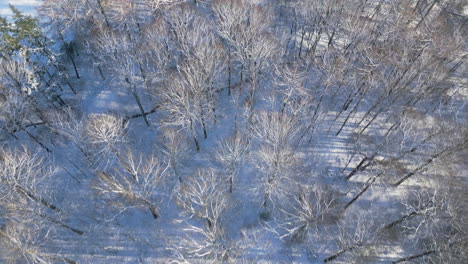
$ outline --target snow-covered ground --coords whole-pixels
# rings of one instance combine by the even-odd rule
[[[303,69],[308,79],[299,85],[301,89],[293,100],[286,96],[285,88],[275,82],[280,78],[276,72],[286,69],[287,63],[278,58],[259,81],[254,100],[248,99],[252,80],[243,75],[242,84],[238,68],[233,71],[231,96],[227,93],[224,68],[219,88],[212,94],[214,105],[202,109],[212,114],[189,113],[191,118],[200,115],[191,134],[190,125],[170,124],[171,114],[175,115],[166,93],[173,83],[191,72],[181,73],[182,64],[164,71],[166,81],[155,85],[150,92],[141,85],[136,89],[149,122],[145,124],[128,81],[124,81],[114,71],[119,65],[102,63],[103,76],[90,63],[92,54],[88,54],[83,45],[77,45],[80,55],[72,52],[81,78],[68,66],[68,83],[75,89],[76,95],[64,85],[61,97],[67,106],[43,106],[48,124],[38,124],[1,136],[2,144],[9,147],[27,146],[38,150],[55,167],[47,184],[47,198],[63,211],[58,213],[46,208],[55,221],[46,221],[50,234],[37,233],[46,244],[39,249],[59,258],[58,263],[64,258],[81,263],[322,263],[389,263],[421,252],[420,246],[442,232],[438,212],[448,210],[446,204],[439,205],[435,194],[423,205],[413,203],[416,198],[439,188],[458,185],[458,181],[467,183],[466,147],[453,157],[437,159],[438,152],[460,136],[454,132],[450,139],[444,138],[448,124],[466,129],[467,102],[466,76],[453,76],[453,90],[461,90],[450,104],[441,104],[437,111],[429,111],[440,101],[423,98],[421,104],[403,109],[385,108],[377,103],[383,94],[376,84],[371,91],[357,89],[362,79],[342,74],[355,83],[336,82],[322,95],[319,78],[328,65],[318,57]],[[222,147],[231,143],[245,143],[232,183],[232,192],[227,191],[229,168],[220,158]],[[0,15],[9,15],[5,5],[11,3],[27,13],[34,14],[32,8],[40,4],[39,0],[0,0]],[[162,175],[161,180],[144,186],[143,174],[152,156],[161,168],[148,173]],[[168,153],[171,138],[164,134],[167,129],[174,129],[172,138],[182,150],[175,169]],[[332,48],[328,44],[325,32],[318,43],[317,53],[332,53],[346,45],[338,38]],[[309,49],[313,45],[296,33],[290,45],[291,54],[297,54],[299,48]],[[151,194],[143,199],[131,194],[142,192],[149,186]],[[409,90],[396,102],[401,103],[413,92]],[[400,185],[394,184],[405,175],[411,175]],[[404,221],[417,218],[416,227]],[[69,57],[63,54],[61,59],[69,66]],[[217,256],[218,252],[227,252],[230,258]],[[196,189],[194,196],[187,196],[191,187]],[[196,150],[194,137],[198,139],[200,150]],[[387,226],[402,218],[392,229]],[[202,122],[206,122],[206,136],[204,136]],[[299,66],[302,58],[292,58]],[[451,200],[444,196],[441,203]],[[63,223],[83,232],[74,231]],[[427,213],[431,218],[419,218]],[[138,169],[133,175],[132,165]],[[0,261],[8,261],[1,254]],[[437,186],[440,181],[448,186]],[[122,182],[127,188],[119,189]],[[292,123],[290,130],[283,130]]]

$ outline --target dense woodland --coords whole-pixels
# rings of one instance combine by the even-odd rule
[[[0,17],[0,263],[456,263],[468,263],[468,131],[467,32],[468,5],[461,0],[60,0],[43,0],[36,17],[26,16],[12,5],[13,17]]]

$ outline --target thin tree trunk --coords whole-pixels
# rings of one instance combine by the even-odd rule
[[[418,211],[414,211],[410,213],[406,215],[405,215],[399,219],[385,226],[384,229],[389,229],[403,222],[404,220],[413,218],[414,217],[417,215],[418,215]]]
[[[66,53],[69,54],[69,57],[72,63],[77,79],[80,79],[80,76],[78,71],[77,66],[74,59],[74,56],[68,52]]]
[[[70,90],[75,94],[73,95],[77,95],[77,93],[75,89],[74,89],[70,83],[70,82],[67,81],[66,84],[69,86]]]
[[[198,141],[195,135],[196,135],[193,125],[193,122],[191,118],[190,119],[190,130],[192,134],[193,139],[195,143],[196,149],[198,151],[200,151],[200,146]]]
[[[196,137],[194,135],[193,138],[196,146],[196,150],[199,151],[200,151],[200,146],[198,141]]]
[[[342,170],[343,173],[348,167],[355,155],[357,151],[355,150],[352,154],[350,158],[343,169]]]
[[[425,210],[433,206],[433,201],[429,201],[429,202],[417,209],[413,211],[412,212],[402,216],[401,218],[392,222],[384,227],[384,229],[389,229],[403,222],[404,220],[413,218],[414,217],[421,214],[421,211]]]
[[[415,28],[416,29],[418,29],[422,22],[424,22],[424,21],[429,14],[431,10],[432,10],[435,5],[437,1],[438,0],[433,0],[433,2],[430,7],[429,7],[427,11],[422,18],[418,23]]]
[[[149,206],[149,210],[150,210],[152,215],[154,219],[157,219],[159,216],[156,209],[152,206]]]
[[[98,72],[99,72],[102,79],[105,80],[105,78],[103,74],[102,70],[100,66],[97,66],[98,70]]]
[[[352,200],[345,205],[344,210],[345,210],[356,201],[359,197],[363,195],[376,180],[379,176],[383,174],[384,173],[380,173],[380,174],[373,178],[369,179],[367,184]]]
[[[84,232],[78,229],[72,227],[60,221],[48,216],[43,214],[40,214],[38,215],[48,220],[53,223],[58,225],[73,232],[77,234],[82,235],[84,234]]]
[[[232,90],[231,83],[231,73],[232,75],[231,70],[231,48],[229,44],[228,45],[228,94],[230,97],[231,93],[231,88]]]
[[[319,28],[320,27],[316,37],[313,45],[310,52],[312,55],[313,56],[315,55],[316,49],[319,42],[320,41],[323,29],[322,25],[321,27],[320,25],[321,21],[319,24]]]
[[[347,252],[348,251],[358,248],[362,246],[361,244],[356,244],[354,245],[349,247],[341,250],[336,253],[335,254],[330,256],[325,259],[324,258],[324,263],[326,263],[335,259],[341,255]]]
[[[61,39],[65,47],[66,51],[66,53],[70,59],[74,68],[74,69],[77,79],[80,79],[80,76],[78,71],[77,66],[74,59],[73,52],[70,52],[70,46],[71,44],[66,43],[65,39],[59,29],[57,27],[57,32],[58,32]]]
[[[375,154],[370,157],[364,157],[361,161],[356,167],[356,168],[351,171],[346,177],[346,180],[348,180],[354,175],[358,172],[361,171],[365,170],[368,166],[370,166],[375,156]],[[366,160],[368,162],[365,164]]]
[[[264,199],[262,205],[263,208],[267,208],[267,205],[269,197],[269,193],[267,192],[265,192],[264,197]]]
[[[336,28],[335,28],[332,33],[331,37],[329,39],[328,43],[328,47],[332,46],[333,44],[333,39],[335,35],[336,31]]]
[[[301,56],[303,44],[305,33],[306,35],[306,31],[304,26],[302,26],[302,29],[301,38],[299,50],[298,57],[300,58]]]
[[[49,153],[53,152],[46,146],[41,142],[33,135],[25,129],[23,129],[27,135],[43,148]]]
[[[204,138],[207,139],[207,132],[205,120],[204,116],[204,112],[202,109],[200,114],[201,116],[202,127],[204,135]]]
[[[150,125],[149,121],[148,121],[143,107],[141,103],[141,101],[136,91],[136,89],[135,85],[131,84],[127,77],[126,79],[125,77],[126,82],[131,85],[133,85],[133,91],[132,89],[131,93],[135,100],[139,108],[141,114],[144,119],[145,122],[148,127],[150,127]]]
[[[405,181],[417,173],[421,172],[421,171],[426,169],[432,162],[447,152],[456,151],[463,149],[468,141],[468,139],[466,139],[460,144],[454,148],[449,147],[432,156],[431,158],[424,163],[419,166],[414,170],[406,175],[396,183],[395,182],[394,187],[397,187]]]
[[[55,211],[60,213],[63,212],[62,210],[53,204],[49,202],[42,198],[40,198],[36,196],[30,192],[26,190],[21,186],[15,186],[16,190],[24,195],[25,195],[31,199],[42,204],[43,205]]]
[[[98,5],[102,14],[104,17],[106,24],[109,29],[111,28],[106,14],[102,5],[101,0],[97,0]]]

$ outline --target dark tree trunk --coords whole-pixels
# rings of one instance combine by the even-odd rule
[[[412,212],[402,216],[401,218],[392,222],[384,227],[384,229],[389,229],[401,223],[405,220],[410,219],[416,216],[421,214],[421,211],[425,210],[433,206],[433,201],[429,201],[429,202],[417,209],[413,211]]]
[[[42,217],[48,220],[53,223],[58,225],[75,233],[79,235],[83,235],[84,233],[84,232],[78,229],[72,227],[60,221],[43,214],[38,214]]]
[[[369,179],[367,184],[352,200],[345,205],[344,210],[345,210],[352,204],[361,196],[366,192],[369,188],[376,180],[382,173],[378,175],[377,176],[370,179]]]
[[[102,70],[100,66],[97,66],[99,72],[102,79],[105,80],[105,78],[103,74]]]
[[[324,258],[324,263],[326,263],[335,259],[341,255],[347,252],[348,251],[361,247],[361,244],[356,244],[354,245],[349,247],[341,250],[336,253],[335,254],[330,256],[325,259]]]
[[[298,56],[299,58],[301,57],[302,49],[303,45],[304,37],[306,33],[305,27],[304,26],[302,27],[301,38],[299,50]]]
[[[415,255],[403,258],[397,260],[392,262],[392,264],[400,263],[402,262],[411,261],[415,259],[416,259],[436,253],[436,251],[435,250],[431,250],[429,251],[428,251]]]
[[[149,210],[150,210],[152,215],[154,219],[157,219],[159,216],[156,209],[152,206],[149,206]]]
[[[196,137],[194,135],[193,138],[196,146],[196,150],[199,151],[200,151],[200,146],[198,141]]]
[[[351,171],[346,177],[346,180],[348,180],[354,175],[358,172],[361,171],[365,170],[367,167],[371,165],[374,158],[375,154],[373,156],[369,157],[364,157],[361,161],[356,167],[356,168]],[[368,163],[365,163],[366,162]]]
[[[190,119],[190,130],[192,134],[194,142],[195,142],[196,150],[199,151],[200,151],[200,146],[198,141],[196,137],[196,134],[194,128],[192,119]]]
[[[55,211],[60,213],[63,212],[62,210],[53,204],[49,202],[42,198],[40,198],[36,196],[30,192],[26,190],[21,186],[15,186],[16,190],[24,195],[25,195],[31,199]]]
[[[77,79],[80,79],[80,76],[78,71],[77,66],[74,59],[73,50],[74,50],[72,44],[68,44],[65,40],[63,36],[63,35],[57,27],[57,30],[62,41],[66,50],[66,53],[70,59],[72,63]]]
[[[148,127],[150,127],[150,125],[149,121],[148,121],[143,107],[141,103],[141,101],[137,93],[135,85],[130,82],[128,78],[125,78],[125,80],[128,84],[133,86],[133,91],[132,89],[131,93],[135,100],[139,108],[141,114],[144,119],[145,122]]]
[[[465,145],[468,141],[468,139],[465,139],[462,143],[455,147],[449,147],[432,156],[431,158],[424,163],[419,166],[414,170],[406,175],[396,183],[395,182],[394,186],[397,187],[411,177],[416,174],[424,170],[435,160],[444,154],[448,152],[455,151],[463,149]]]
[[[104,17],[106,24],[109,29],[111,28],[106,14],[102,5],[101,0],[97,0],[97,3],[99,7],[101,12]]]
[[[69,57],[72,63],[77,79],[80,79],[80,77],[77,67],[76,63],[74,59],[74,56],[73,55],[67,52],[67,54],[69,54]]]
[[[230,97],[231,93],[231,88],[232,90],[231,83],[231,73],[232,75],[231,70],[231,48],[229,44],[228,45],[228,94]]]

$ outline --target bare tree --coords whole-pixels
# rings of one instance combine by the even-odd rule
[[[429,170],[436,162],[441,160],[445,160],[449,157],[454,156],[466,148],[466,144],[468,143],[468,138],[463,128],[457,128],[457,126],[451,126],[449,130],[443,130],[446,134],[450,133],[452,137],[448,140],[436,141],[434,146],[438,147],[434,150],[432,150],[430,156],[425,156],[424,161],[417,165],[397,181],[393,186],[397,187],[415,175],[421,174]],[[435,140],[440,139],[441,134],[439,137],[434,137]]]
[[[82,235],[84,232],[68,225],[59,219],[65,211],[52,202],[51,188],[47,186],[53,173],[53,169],[48,163],[45,156],[39,152],[33,152],[23,147],[23,149],[3,150],[0,153],[0,187],[2,194],[0,198],[7,208],[11,218],[21,217],[25,221],[32,220],[34,215],[43,221],[53,223],[77,234]]]
[[[264,196],[262,206],[266,209],[268,202],[274,198],[278,198],[283,196],[287,191],[286,187],[292,178],[291,170],[294,166],[295,159],[293,155],[292,144],[296,139],[300,127],[295,117],[284,112],[283,113],[262,111],[255,114],[253,120],[254,125],[252,128],[254,137],[260,140],[261,144],[260,148],[256,154],[260,162],[254,164],[262,171],[262,185]]]
[[[202,258],[214,263],[232,260],[239,252],[239,246],[226,235],[225,221],[226,215],[230,205],[227,195],[227,185],[225,179],[216,174],[214,170],[199,170],[190,178],[182,184],[180,189],[176,196],[176,201],[183,211],[182,214],[186,219],[186,226],[183,230],[192,234],[181,240],[176,250],[192,258]],[[191,223],[190,218],[196,218],[201,219],[205,222],[201,228],[196,224]]]
[[[242,1],[230,0],[232,1],[214,1],[212,5],[213,10],[215,15],[217,19],[216,27],[219,35],[222,37],[225,42],[225,47],[227,50],[227,62],[228,84],[228,95],[231,95],[232,84],[233,66],[233,55],[235,47],[236,37],[236,33],[242,25],[243,21],[247,15],[248,9],[243,6],[245,3]]]
[[[157,193],[164,181],[164,175],[167,168],[163,168],[160,163],[154,155],[140,155],[135,157],[133,153],[129,150],[125,156],[120,157],[119,162],[121,168],[114,168],[114,172],[98,172],[99,183],[94,187],[103,196],[113,203],[116,197],[123,199],[126,203],[114,203],[118,207],[124,207],[119,209],[124,210],[129,208],[128,204],[134,205],[138,207],[148,207],[154,219],[159,217],[157,206],[155,199]]]
[[[221,1],[214,2],[213,9],[219,22],[218,27],[218,32],[227,43],[228,53],[228,78],[230,87],[231,73],[231,53],[240,64],[240,89],[243,89],[243,83],[245,79],[250,79],[250,85],[249,100],[254,104],[253,98],[258,87],[259,78],[270,65],[269,61],[277,55],[277,44],[276,40],[271,32],[270,10],[263,6],[259,6],[252,2],[232,0],[225,3]]]
[[[39,205],[45,206],[56,211],[61,211],[58,207],[46,200],[48,193],[46,192],[41,192],[42,186],[51,175],[53,171],[47,166],[45,157],[41,156],[39,152],[32,152],[23,147],[23,149],[15,150],[2,150],[0,157],[2,161],[0,168],[2,195],[2,200],[11,202],[13,204],[24,205],[30,203],[31,201],[35,202]]]
[[[335,236],[338,247],[340,249],[333,254],[324,259],[324,263],[329,262],[339,257],[344,254],[370,245],[377,239],[378,235],[376,231],[378,230],[378,225],[374,222],[374,218],[370,215],[370,212],[366,212],[365,214],[361,212],[356,212],[349,214],[345,215],[345,217],[338,225],[338,233],[336,237]]]
[[[252,107],[255,103],[255,94],[259,84],[260,77],[268,75],[268,67],[272,65],[269,63],[278,53],[278,47],[277,42],[273,35],[269,31],[270,22],[268,19],[269,15],[268,10],[264,10],[259,7],[254,7],[247,20],[247,24],[240,30],[238,39],[236,43],[236,53],[241,63],[241,90],[244,71],[250,80],[250,86],[249,97]]]
[[[312,186],[308,186],[301,188],[299,194],[291,195],[289,199],[285,201],[280,210],[282,214],[276,231],[280,234],[280,238],[287,241],[300,242],[305,241],[312,230],[317,230],[320,225],[324,223],[324,220],[329,219],[331,214],[335,211],[336,203],[336,199],[332,196],[331,192],[328,192],[322,188],[315,188]]]
[[[207,128],[210,121],[217,122],[216,104],[217,94],[219,90],[219,75],[223,69],[223,55],[220,46],[219,39],[213,34],[214,30],[209,23],[192,9],[185,6],[178,8],[168,15],[167,19],[173,41],[174,57],[177,61],[177,70],[179,74],[178,78],[182,79],[181,83],[190,91],[193,103],[197,105],[198,114],[203,130],[204,138],[207,138]]]
[[[229,178],[229,192],[232,193],[233,191],[235,178],[237,177],[240,168],[245,157],[248,153],[250,145],[248,138],[247,138],[239,132],[229,137],[227,140],[219,141],[219,145],[218,150],[216,153],[216,158],[223,166],[225,171]]]
[[[11,59],[13,58],[0,57],[1,66],[0,71],[0,81],[1,79],[5,95],[20,96],[24,98],[23,100],[29,102],[30,107],[35,110],[35,113],[40,119],[45,120],[43,112],[39,107],[39,104],[35,96],[40,84],[35,75],[28,65],[25,61],[21,59],[17,60]]]
[[[387,229],[399,227],[404,230],[405,238],[412,241],[409,248],[414,254],[396,260],[393,263],[423,259],[429,261],[445,261],[451,259],[458,261],[460,247],[463,243],[465,233],[460,215],[460,201],[455,200],[455,193],[449,193],[449,188],[435,185],[435,188],[424,188],[411,190],[408,194],[407,198],[404,202],[405,211],[401,217],[384,226]]]
[[[28,101],[24,99],[24,98],[13,93],[8,93],[5,95],[5,100],[1,106],[0,105],[0,110],[2,118],[1,128],[15,138],[17,138],[14,134],[15,132],[23,130],[29,122],[27,121],[31,114],[31,110]]]
[[[201,122],[199,113],[201,112],[199,103],[192,97],[192,93],[189,87],[186,86],[184,82],[175,76],[170,80],[170,84],[166,86],[161,94],[162,99],[161,107],[167,114],[163,122],[171,126],[180,127],[187,132],[194,141],[197,151],[201,150],[198,138],[197,128]]]
[[[139,42],[133,38],[138,38],[134,36],[105,29],[102,29],[99,34],[95,47],[99,47],[101,51],[100,58],[108,67],[111,70],[116,74],[118,84],[122,86],[134,99],[142,117],[147,125],[150,126],[140,95],[144,90],[146,82],[146,76],[142,66],[144,57],[138,45]]]
[[[92,156],[92,160],[96,166],[102,165],[105,168],[112,165],[116,158],[120,157],[119,151],[122,144],[126,142],[126,124],[122,118],[114,115],[106,114],[96,114],[88,117],[85,121],[82,132],[86,138],[86,141],[90,148],[86,150]]]
[[[63,256],[59,253],[50,253],[46,251],[47,243],[49,243],[51,239],[51,230],[45,226],[43,222],[37,222],[33,224],[28,224],[12,222],[7,224],[4,228],[0,229],[0,245],[4,245],[2,251],[7,259],[8,263],[54,263],[58,261],[62,261],[71,264],[75,264],[76,262]]]
[[[215,216],[212,214],[217,214],[221,207],[216,204],[221,202],[223,206],[227,205],[224,201],[227,190],[227,186],[225,178],[221,177],[212,169],[207,169],[205,170],[197,170],[194,175],[182,184],[179,191],[176,196],[176,202],[190,218],[195,217],[205,220],[208,226],[212,225],[215,220]]]
[[[179,131],[173,128],[163,128],[163,140],[164,148],[162,151],[167,157],[169,166],[171,167],[175,176],[181,184],[183,182],[181,173],[179,169],[183,161],[188,155],[188,145],[187,138]]]
[[[179,246],[179,251],[183,251],[187,255],[193,258],[198,258],[205,259],[213,263],[220,262],[218,261],[224,262],[235,258],[238,253],[238,250],[234,241],[230,241],[225,232],[223,217],[226,205],[225,199],[220,201],[213,201],[210,206],[211,216],[210,225],[205,225],[201,227],[197,225],[188,223],[186,227],[182,229],[191,235],[182,240]]]
[[[47,0],[37,9],[49,34],[57,37],[62,43],[65,53],[72,64],[77,78],[80,78],[76,54],[81,45],[95,29],[105,25],[109,28],[109,22],[99,6],[102,0],[66,0],[62,1],[58,0]]]
[[[44,244],[39,241],[45,241],[39,234],[42,227],[29,228],[23,225],[17,224],[9,224],[0,231],[0,242],[4,249],[3,251],[9,263],[16,263],[20,262],[29,263],[52,263],[51,257],[43,251]]]

